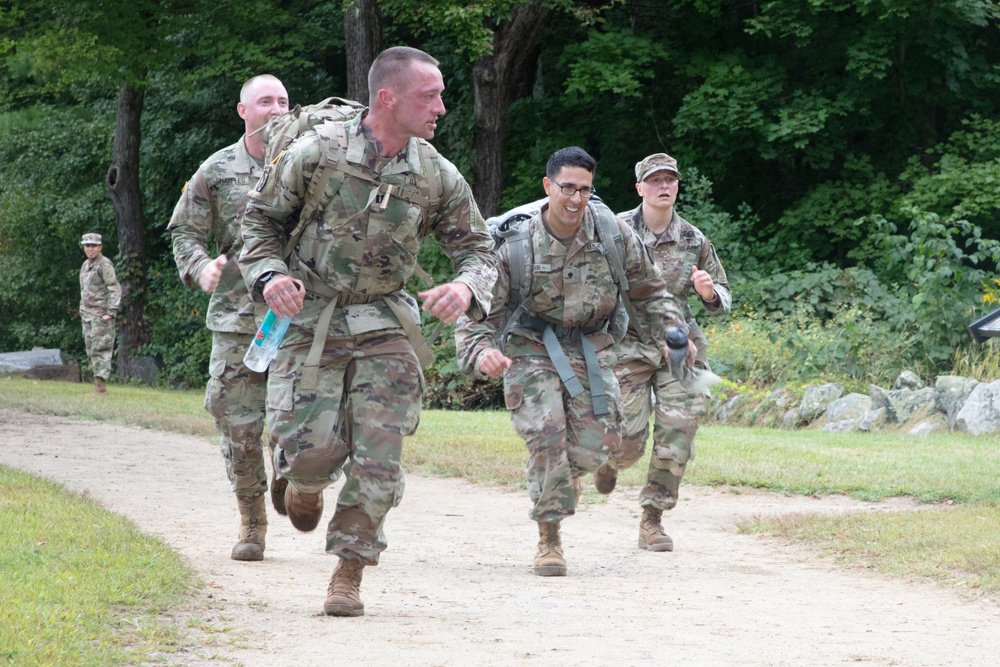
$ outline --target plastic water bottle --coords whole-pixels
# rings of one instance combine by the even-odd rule
[[[245,366],[249,369],[256,372],[264,372],[274,357],[281,342],[291,322],[292,317],[279,317],[270,309],[253,339],[246,353],[243,361]]]

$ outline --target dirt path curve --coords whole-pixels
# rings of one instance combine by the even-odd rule
[[[843,498],[814,499],[761,493],[737,494],[689,486],[667,521],[678,550],[657,555],[635,549],[638,512],[635,489],[615,493],[607,503],[586,504],[563,526],[570,576],[550,579],[533,576],[530,565],[536,539],[525,493],[509,493],[460,481],[409,476],[404,501],[386,521],[390,545],[379,567],[366,569],[362,592],[367,616],[354,619],[327,618],[319,614],[335,558],[324,553],[322,531],[300,534],[283,518],[272,514],[263,563],[237,563],[228,558],[239,521],[216,447],[202,439],[154,431],[0,411],[0,440],[4,463],[58,481],[134,521],[144,532],[161,537],[198,570],[207,585],[176,618],[191,645],[163,659],[170,665],[471,665],[801,665],[986,666],[1000,662],[1000,610],[993,602],[969,601],[933,585],[888,580],[862,571],[840,569],[802,549],[734,532],[734,521],[751,515],[811,511],[877,511],[905,506],[905,502],[862,504]]]

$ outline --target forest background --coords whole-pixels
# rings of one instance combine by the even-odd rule
[[[394,44],[418,46],[441,60],[448,111],[433,142],[468,177],[485,217],[541,197],[545,160],[557,148],[579,144],[599,160],[596,189],[615,211],[636,207],[633,164],[649,153],[666,152],[678,159],[683,174],[678,211],[713,240],[734,288],[733,317],[716,319],[708,329],[712,367],[732,381],[761,387],[830,377],[861,385],[889,381],[905,366],[928,377],[945,371],[996,378],[997,346],[974,346],[966,326],[1000,301],[1000,119],[1000,4],[981,0],[586,0],[377,0],[133,0],[129,2],[1,0],[0,10],[0,240],[0,351],[51,347],[85,363],[78,310],[82,232],[101,232],[126,292],[119,325],[118,374],[128,379],[138,357],[156,357],[164,384],[198,387],[205,381],[211,338],[203,323],[208,296],[180,285],[165,228],[183,185],[207,155],[239,139],[243,129],[235,107],[243,80],[268,71],[283,80],[293,104],[310,104],[332,95],[367,100],[365,73],[376,52]],[[497,406],[497,387],[459,376],[448,334],[436,344],[437,361],[427,374],[432,407]],[[430,241],[421,252],[421,263],[439,279],[448,278],[448,262]]]

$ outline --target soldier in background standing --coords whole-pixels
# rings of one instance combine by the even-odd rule
[[[642,342],[632,327],[616,350],[617,362],[615,370],[621,389],[625,412],[625,423],[621,445],[595,474],[595,486],[600,493],[607,494],[614,490],[618,471],[634,465],[644,454],[655,393],[656,413],[653,448],[646,483],[640,493],[640,505],[643,509],[638,540],[639,549],[654,551],[673,551],[673,541],[661,527],[662,512],[676,506],[679,487],[687,462],[694,457],[694,440],[699,418],[707,412],[709,405],[707,389],[689,391],[684,382],[664,364],[657,348]],[[678,191],[680,174],[675,160],[665,153],[649,155],[635,166],[637,190],[642,200],[641,206],[618,215],[636,230],[661,270],[669,290],[680,302],[689,331],[689,337],[698,349],[695,367],[708,370],[706,339],[690,310],[687,297],[694,291],[710,316],[730,313],[731,293],[725,272],[713,246],[698,229],[679,216],[674,209]]]
[[[106,394],[106,384],[110,376],[115,336],[116,318],[122,295],[113,264],[110,260],[102,255],[102,235],[95,233],[83,234],[81,244],[88,259],[82,265],[79,277],[81,293],[80,312],[87,355],[90,359],[94,380],[94,394]]]
[[[243,357],[258,327],[258,318],[236,261],[242,248],[240,221],[246,206],[247,193],[263,170],[264,147],[261,129],[272,117],[288,112],[288,96],[282,83],[270,74],[250,78],[242,87],[237,112],[244,121],[245,134],[234,144],[211,155],[186,184],[168,227],[171,232],[175,259],[183,284],[211,294],[205,324],[213,332],[209,382],[206,388],[205,407],[212,414],[221,433],[220,447],[241,516],[239,536],[230,556],[233,560],[262,561],[267,523],[264,495],[268,488],[262,443],[266,406],[267,373],[252,372],[243,365]],[[277,511],[284,515],[284,480],[272,479],[272,497]],[[209,239],[214,241],[215,250],[209,251]]]

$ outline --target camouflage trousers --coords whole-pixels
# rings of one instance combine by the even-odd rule
[[[586,389],[576,397],[570,397],[551,361],[545,356],[517,356],[504,375],[506,407],[511,411],[513,428],[526,444],[529,457],[525,468],[527,488],[534,505],[528,516],[536,522],[554,522],[575,514],[577,499],[572,480],[594,471],[606,461],[610,451],[618,448],[621,438],[620,427],[622,411],[621,398],[613,371],[602,358],[600,366],[610,404],[608,413],[598,416],[593,411],[586,369],[583,360],[572,359],[572,366]]]
[[[113,318],[106,321],[99,318],[88,320],[82,320],[82,325],[86,351],[90,361],[94,378],[110,379],[115,336],[115,322]]]
[[[618,470],[629,468],[644,456],[655,399],[655,420],[652,451],[646,482],[640,493],[640,506],[663,510],[671,509],[676,505],[680,483],[688,461],[694,459],[694,439],[701,419],[711,406],[708,393],[690,394],[666,367],[656,368],[642,361],[632,361],[614,369],[619,381],[625,415],[621,445],[609,457],[610,465]]]
[[[328,525],[326,552],[376,565],[387,544],[383,529],[387,512],[401,502],[405,484],[401,460],[404,436],[412,435],[418,427],[424,379],[416,356],[407,338],[396,332],[377,331],[348,338],[328,338],[322,355],[315,388],[302,386],[304,364],[312,341],[282,346],[271,366],[268,387],[268,432],[275,447],[274,466],[298,491],[316,494],[344,475],[336,510]]]
[[[266,410],[267,374],[250,371],[243,364],[243,357],[254,335],[213,331],[212,351],[209,365],[210,377],[205,394],[205,408],[214,418],[220,433],[220,448],[232,490],[240,499],[252,500],[267,491],[267,473],[262,444]]]

